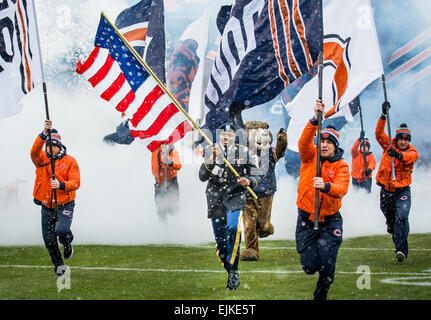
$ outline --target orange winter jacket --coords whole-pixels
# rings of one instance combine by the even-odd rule
[[[34,187],[33,196],[37,203],[39,203],[48,208],[54,208],[55,202],[51,186],[52,173],[51,168],[51,163],[46,152],[42,150],[46,140],[41,138],[42,134],[36,138],[31,150],[31,158],[36,168],[36,175]],[[71,156],[66,153],[66,147],[62,145],[62,151],[60,156],[56,159],[54,168],[55,172],[55,177],[60,183],[60,189],[56,189],[57,197],[57,204],[62,205],[75,200],[76,191],[80,186],[80,171],[77,161]]]
[[[379,118],[377,124],[375,133],[376,135],[376,139],[382,148],[384,150],[376,177],[376,180],[378,184],[384,187],[384,189],[390,192],[394,192],[398,188],[402,188],[410,185],[412,181],[411,175],[413,171],[414,164],[418,158],[418,152],[411,143],[406,150],[399,150],[396,146],[396,142],[394,138],[392,138],[392,148],[402,153],[402,159],[400,160],[393,158],[395,175],[395,180],[391,182],[391,157],[386,153],[389,148],[389,138],[385,132],[386,119]]]
[[[348,164],[342,158],[343,150],[338,148],[335,155],[321,163],[321,176],[326,184],[325,189],[319,192],[319,216],[318,221],[322,222],[326,216],[332,215],[338,212],[341,207],[341,199],[347,193],[350,180],[350,176]],[[298,144],[301,163],[299,182],[298,189],[297,205],[299,209],[310,214],[309,220],[314,221],[315,203],[315,189],[313,186],[313,179],[316,175],[317,147],[313,144],[313,140],[317,131],[317,124],[315,125],[309,120],[299,140]]]
[[[352,159],[352,163],[351,176],[355,179],[360,183],[365,180],[365,170],[368,169],[374,170],[376,166],[376,160],[373,154],[370,152],[366,154],[366,169],[365,166],[363,153],[360,152],[360,140],[356,140],[351,150]],[[372,173],[366,177],[367,178],[372,178]]]
[[[172,160],[172,165],[165,165],[162,160],[163,156],[161,150],[161,146],[152,152],[152,173],[156,180],[159,185],[165,182],[165,171],[164,169],[166,166],[167,180],[171,180],[173,178],[177,176],[177,171],[182,168],[179,152],[175,149],[173,145],[170,145],[169,153],[168,156],[169,160]]]

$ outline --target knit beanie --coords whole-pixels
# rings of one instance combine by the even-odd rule
[[[51,137],[52,145],[55,146],[56,146],[61,149],[62,145],[61,139],[61,135],[59,133],[56,129],[52,129],[51,132]],[[46,143],[48,146],[49,144],[48,139]]]
[[[337,149],[339,145],[340,134],[339,136],[339,134],[334,127],[330,125],[325,130],[324,128],[321,132],[321,139],[325,139],[329,140],[334,144]]]
[[[410,131],[405,123],[402,123],[398,129],[396,130],[396,134],[395,139],[397,140],[401,138],[408,139],[410,142],[411,140],[411,131]]]

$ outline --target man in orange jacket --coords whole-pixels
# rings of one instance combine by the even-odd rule
[[[360,139],[356,140],[352,147],[351,151],[352,159],[352,168],[351,172],[352,180],[352,185],[358,188],[362,188],[366,190],[370,193],[371,192],[372,178],[372,173],[376,166],[376,160],[374,156],[370,150],[370,143],[368,139],[364,137],[364,133],[365,132],[361,131]]]
[[[299,152],[301,163],[297,198],[298,216],[296,231],[296,248],[304,271],[309,275],[319,271],[319,277],[314,294],[314,300],[326,300],[329,288],[334,279],[335,273],[335,267],[338,250],[342,242],[342,217],[339,211],[343,196],[347,193],[350,177],[348,164],[342,158],[344,152],[339,146],[339,134],[332,126],[321,131],[321,147],[319,151],[313,142],[318,128],[317,116],[319,111],[324,112],[324,104],[318,99],[315,106],[315,116],[307,124],[298,142]],[[315,200],[315,189],[319,189],[319,203],[318,230],[314,230]],[[321,177],[316,177],[317,159],[317,152],[320,152],[321,162]]]
[[[409,223],[408,218],[411,205],[411,196],[410,185],[412,181],[411,175],[413,170],[414,164],[418,158],[418,153],[411,143],[411,132],[403,122],[396,131],[396,135],[391,142],[385,132],[386,116],[387,112],[390,107],[390,103],[386,102],[382,106],[382,114],[377,123],[376,130],[376,139],[383,149],[383,153],[379,168],[376,177],[377,184],[381,186],[380,199],[380,207],[386,219],[387,231],[392,236],[395,247],[396,259],[400,262],[407,258],[408,252],[408,245]],[[392,158],[394,170],[394,180],[392,180],[391,163]]]
[[[155,201],[158,214],[162,219],[166,217],[167,214],[173,214],[179,211],[179,187],[177,177],[177,173],[182,167],[179,153],[175,148],[173,144],[161,144],[152,154],[152,173],[156,181],[154,186],[155,188]]]
[[[37,136],[31,150],[31,158],[36,168],[36,175],[33,195],[35,203],[42,206],[41,213],[43,239],[52,261],[56,275],[60,276],[64,274],[66,270],[58,244],[58,239],[64,248],[63,255],[64,259],[69,259],[73,253],[73,249],[72,245],[73,235],[70,229],[74,213],[76,191],[80,186],[80,173],[77,161],[71,156],[66,153],[66,148],[62,143],[61,136],[56,129],[52,129],[52,121],[45,119],[43,132]],[[51,156],[54,160],[54,167],[55,179],[52,179],[51,162]],[[52,151],[47,141],[49,130],[51,130]],[[55,204],[54,189],[57,196],[57,211],[55,208]],[[46,143],[46,150],[43,152],[43,147]]]

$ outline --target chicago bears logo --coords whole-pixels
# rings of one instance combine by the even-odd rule
[[[170,63],[167,74],[167,80],[168,88],[181,104],[188,111],[189,98],[191,89],[192,82],[196,74],[200,59],[198,58],[196,51],[199,44],[194,40],[188,39],[177,44]]]
[[[407,134],[404,133],[402,136],[404,139],[407,139]]]
[[[323,133],[322,136],[325,140],[326,139],[329,137],[329,134],[327,133]]]
[[[333,99],[333,107],[324,114],[326,119],[338,111],[339,104],[348,87],[348,83],[351,66],[349,58],[349,47],[351,38],[349,37],[344,40],[338,35],[334,34],[324,35],[323,53],[324,55],[324,66],[334,68],[335,70],[332,83]]]

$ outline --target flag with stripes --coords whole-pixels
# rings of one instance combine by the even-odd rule
[[[124,10],[118,15],[115,21],[115,25],[127,40],[144,60],[160,80],[165,84],[166,79],[165,72],[165,48],[164,7],[163,0],[142,0],[135,5]]]
[[[40,55],[38,47],[38,37],[37,33],[36,20],[33,1],[18,0],[16,1],[3,1],[0,5],[0,92],[1,96],[0,103],[0,118],[11,116],[16,114],[22,110],[22,97],[32,90],[34,86],[41,82],[41,74]]]
[[[217,25],[223,31],[222,38],[212,70],[206,92],[205,101],[207,109],[205,126],[210,130],[214,130],[231,119],[230,111],[235,110],[241,110],[265,103],[278,95],[282,90],[311,69],[317,60],[318,54],[322,47],[323,28],[322,23],[322,1],[290,0],[240,0],[231,8],[229,18],[224,26]]]
[[[86,60],[77,64],[76,71],[87,79],[101,97],[112,105],[118,111],[124,113],[129,120],[131,135],[135,138],[140,138],[150,151],[154,151],[161,143],[174,143],[183,137],[187,132],[191,131],[192,127],[187,118],[149,72],[129,48],[107,19],[102,14],[94,43],[95,48]]]
[[[333,120],[338,117],[342,117],[341,124],[352,121],[357,109],[351,103],[366,88],[383,73],[380,51],[374,21],[372,8],[369,0],[352,0],[348,1],[332,1],[325,6],[323,19],[324,23],[323,54],[324,58],[323,65],[322,99],[326,107],[324,115],[325,125],[329,119]],[[286,110],[290,117],[290,121],[287,130],[290,150],[297,152],[298,148],[297,142],[307,122],[314,114],[313,110],[318,93],[318,77],[314,77],[306,83],[293,100],[285,105]]]

